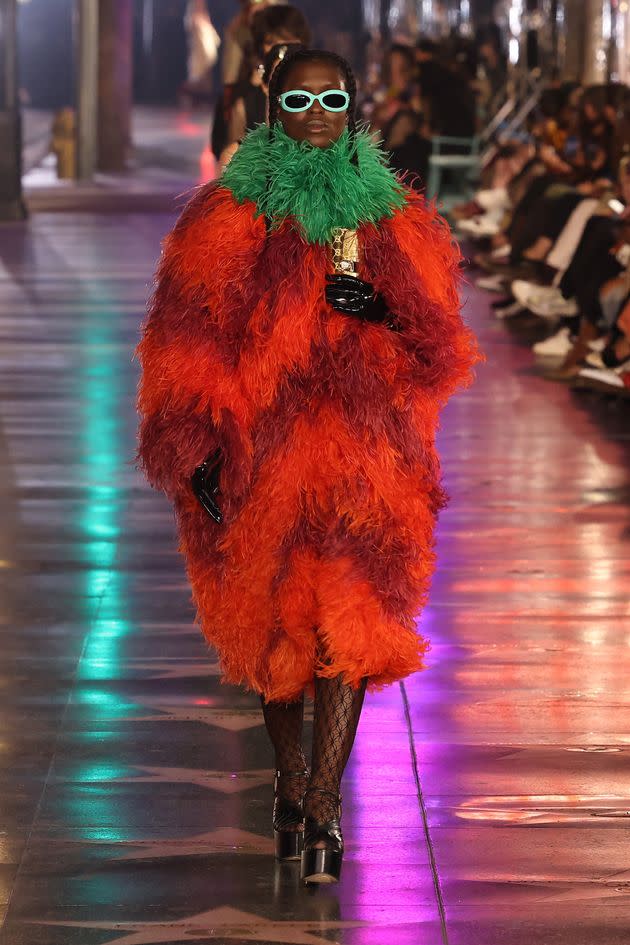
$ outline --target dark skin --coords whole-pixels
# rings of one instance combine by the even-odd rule
[[[384,324],[397,331],[383,299],[375,293],[372,285],[354,276],[335,274],[327,276],[326,299],[331,306],[341,313],[357,316],[365,321]],[[278,114],[286,134],[298,142],[306,141],[318,148],[326,148],[339,139],[347,125],[348,112],[329,112],[316,101],[304,112],[290,112],[280,109]],[[346,90],[345,78],[336,65],[325,60],[297,62],[287,75],[281,91],[302,90],[317,94],[332,89]]]
[[[316,100],[307,111],[294,113],[279,109],[279,118],[287,135],[297,141],[307,141],[317,148],[325,148],[339,139],[347,124],[347,111],[339,112],[331,112],[324,109]],[[344,77],[333,63],[322,61],[297,63],[289,72],[281,92],[298,89],[317,94],[332,89],[347,90]]]

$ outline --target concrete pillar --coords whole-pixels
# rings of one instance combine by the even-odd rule
[[[17,49],[17,0],[0,0],[0,221],[23,219],[27,215],[22,196],[21,178],[22,170],[22,146],[21,117],[18,96]]]
[[[98,67],[99,45],[99,8],[97,0],[79,0],[76,8],[77,26],[77,88],[78,138],[77,168],[79,179],[89,179],[93,177],[97,164],[98,114]]]
[[[614,60],[611,71],[611,78],[615,81],[630,85],[630,0],[622,0],[617,6],[613,23]]]
[[[98,114],[98,170],[105,172],[117,172],[125,169],[131,140],[132,74],[133,40],[133,0],[98,0],[99,6]]]
[[[564,57],[564,65],[563,74],[566,78],[577,81],[581,81],[585,54],[585,42],[586,32],[585,28],[586,16],[585,0],[564,0],[563,28],[560,32],[560,41],[563,45]]]

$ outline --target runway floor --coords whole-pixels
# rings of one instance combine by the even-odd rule
[[[547,382],[537,374],[523,337],[492,320],[485,296],[468,287],[466,312],[488,356],[475,387],[450,404],[439,441],[451,501],[439,527],[439,568],[422,627],[433,643],[429,670],[368,698],[344,786],[344,824],[348,847],[341,885],[310,891],[299,886],[297,866],[274,864],[270,835],[271,755],[256,698],[220,684],[217,671],[195,626],[167,500],[149,490],[133,467],[135,367],[131,360],[159,241],[173,219],[165,215],[65,214],[36,215],[29,223],[0,228],[0,440],[1,558],[0,885],[6,915],[0,945],[142,945],[183,942],[383,945],[619,945],[630,942],[630,437],[627,408]]]

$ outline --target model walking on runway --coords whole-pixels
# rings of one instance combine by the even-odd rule
[[[379,688],[421,669],[428,644],[416,631],[415,620],[425,600],[434,563],[433,532],[436,514],[445,503],[434,440],[440,409],[456,388],[468,382],[477,353],[474,339],[461,322],[456,282],[459,257],[447,227],[421,197],[401,185],[368,134],[355,128],[355,81],[347,63],[330,52],[303,50],[281,61],[270,82],[269,123],[250,132],[220,179],[198,191],[165,241],[156,287],[139,350],[143,373],[140,388],[140,461],[152,486],[165,491],[175,504],[181,541],[202,631],[220,655],[223,679],[258,693],[277,762],[273,824],[278,858],[300,858],[304,882],[333,882],[339,878],[343,849],[340,783],[352,747],[366,689]],[[309,772],[302,748],[304,693],[314,697],[313,753]]]

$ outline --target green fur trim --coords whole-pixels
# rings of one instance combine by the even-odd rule
[[[249,200],[255,202],[259,215],[265,215],[275,227],[290,215],[297,220],[307,241],[321,244],[328,243],[336,226],[354,229],[361,223],[375,223],[384,217],[391,217],[406,201],[404,189],[387,163],[387,158],[366,131],[359,131],[352,140],[347,129],[338,140],[326,148],[318,148],[307,142],[297,142],[286,134],[281,124],[277,122],[272,133],[268,126],[260,125],[246,135],[238,151],[224,171],[220,183],[231,191],[239,204]]]

